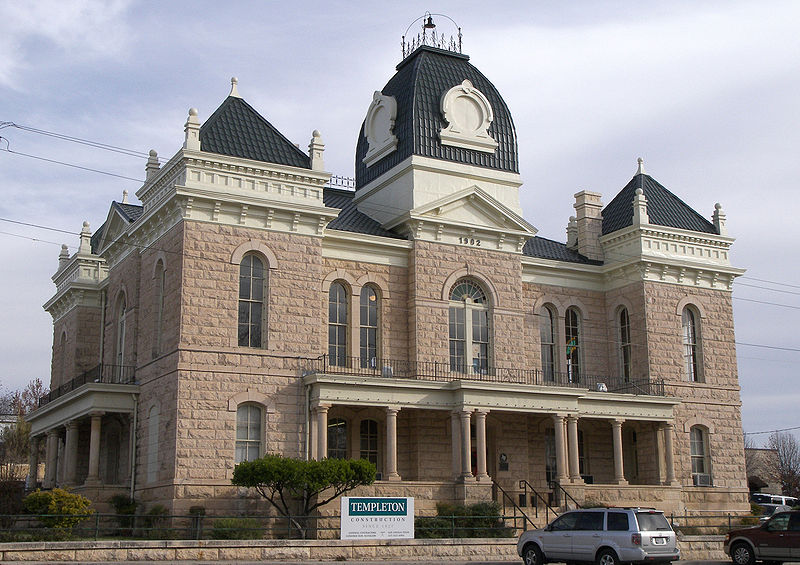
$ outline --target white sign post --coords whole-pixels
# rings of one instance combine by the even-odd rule
[[[358,497],[341,497],[341,539],[414,539],[414,498]]]

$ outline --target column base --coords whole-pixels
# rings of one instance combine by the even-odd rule
[[[626,486],[629,484],[627,480],[623,479],[616,479],[613,483],[621,486]]]
[[[102,483],[99,477],[87,477],[85,481],[83,486],[100,486]]]
[[[457,482],[464,483],[473,483],[477,482],[475,477],[473,475],[469,474],[470,475],[460,475],[457,480]]]
[[[580,477],[576,477],[578,478],[571,478],[570,480],[570,484],[575,485],[583,485],[585,484],[584,480]]]
[[[676,480],[671,480],[673,481],[664,481],[662,484],[665,486],[680,486],[680,482]]]
[[[385,481],[393,481],[397,482],[398,481],[402,481],[402,479],[400,475],[396,473],[386,475],[383,479]]]
[[[475,481],[478,482],[491,482],[491,477],[487,474],[482,474],[475,477]]]

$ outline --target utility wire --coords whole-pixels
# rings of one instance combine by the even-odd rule
[[[83,166],[47,158],[30,154],[14,151],[8,147],[1,150],[11,154],[18,155],[55,164],[57,164],[83,170],[132,181],[139,183],[143,183],[143,180],[101,170]],[[0,137],[1,140],[9,141],[5,138]]]
[[[759,435],[777,433],[796,430],[800,429],[800,426],[795,426],[793,427],[766,431],[752,432],[744,432],[744,436],[751,435]]]

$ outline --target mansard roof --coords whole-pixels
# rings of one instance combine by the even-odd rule
[[[356,233],[402,239],[406,238],[393,232],[386,230],[376,221],[359,211],[353,201],[354,191],[326,188],[323,194],[323,201],[326,206],[340,210],[339,215],[327,225],[328,229],[341,230]]]
[[[362,161],[370,147],[362,125],[357,144],[355,164],[357,187],[364,186],[412,155],[417,155],[464,164],[519,173],[516,133],[510,111],[496,88],[477,68],[470,64],[468,56],[434,47],[423,45],[410,54],[396,67],[397,71],[381,91],[383,95],[394,97],[397,104],[397,113],[393,131],[397,139],[397,149],[369,167]],[[499,145],[495,151],[490,153],[442,144],[438,134],[447,124],[441,110],[442,96],[459,84],[468,79],[490,102],[494,118],[487,131]]]
[[[534,236],[528,240],[523,247],[523,255],[527,256],[566,262],[590,265],[602,265],[603,261],[593,260],[588,258],[574,250],[567,247],[566,244],[558,242],[538,236]]]
[[[602,234],[605,235],[633,225],[633,203],[636,189],[641,188],[647,201],[647,210],[650,224],[712,234],[718,234],[715,226],[692,208],[646,173],[637,173],[631,180],[602,211]]]
[[[236,157],[302,168],[310,168],[310,157],[291,142],[245,101],[237,96],[228,96],[225,100],[200,128],[201,150]]]

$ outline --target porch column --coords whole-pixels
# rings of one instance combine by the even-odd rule
[[[567,460],[565,451],[564,424],[565,418],[561,415],[553,414],[554,426],[554,437],[556,452],[556,478],[559,483],[564,483],[568,479],[567,466]]]
[[[461,474],[461,454],[460,411],[451,411],[451,440],[452,470],[454,479],[458,479]]]
[[[30,439],[29,464],[29,471],[26,480],[26,489],[33,490],[36,486],[38,475],[38,467],[40,436],[35,436]]]
[[[327,440],[328,414],[329,406],[325,405],[320,405],[314,408],[316,416],[316,425],[317,437],[316,448],[317,446],[316,460],[323,460],[327,455]]]
[[[66,440],[64,452],[65,466],[65,470],[64,481],[65,485],[75,485],[77,480],[78,437],[78,421],[72,420],[66,424]]]
[[[88,474],[85,483],[88,485],[100,483],[99,469],[100,455],[100,448],[101,426],[102,413],[91,413],[91,425],[89,451],[89,465]]]
[[[475,416],[476,420],[475,424],[476,428],[476,459],[477,473],[476,480],[480,482],[485,482],[490,480],[487,470],[486,451],[486,421],[487,411],[483,410],[475,410]]]
[[[399,481],[401,478],[397,471],[397,415],[400,409],[394,408],[386,408],[386,463],[387,467],[385,480],[392,481]]]
[[[56,474],[58,463],[58,458],[57,454],[58,446],[58,431],[55,429],[51,429],[46,432],[46,459],[45,476],[43,482],[43,488],[54,488],[56,485]]]
[[[461,474],[460,479],[465,482],[474,480],[471,469],[471,454],[470,411],[466,410],[459,411],[461,423]]]
[[[613,450],[614,464],[615,483],[621,485],[627,484],[624,475],[622,436],[622,426],[625,420],[619,419],[615,419],[611,421],[612,429]]]
[[[578,428],[578,417],[574,415],[567,416],[568,438],[569,466],[569,478],[571,483],[579,483],[583,481],[580,476],[579,463]]]
[[[664,436],[665,454],[666,476],[666,485],[675,485],[676,483],[674,469],[674,455],[673,438],[674,426],[670,423],[665,423],[661,426]]]

